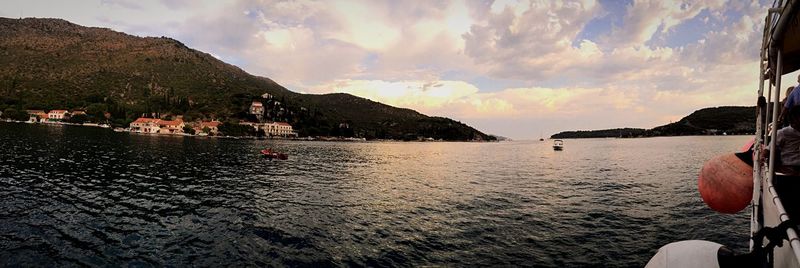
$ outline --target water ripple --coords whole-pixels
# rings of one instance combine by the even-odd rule
[[[716,241],[742,251],[747,245],[747,216],[715,214],[704,206],[696,191],[696,174],[704,159],[734,149],[747,137],[699,137],[622,140],[608,139],[569,141],[564,152],[554,152],[546,142],[480,143],[340,143],[205,139],[132,135],[96,129],[0,123],[0,260],[0,266],[392,266],[456,266],[621,267],[642,266],[661,245],[677,240],[704,239]],[[258,149],[268,146],[291,154],[288,161],[269,161],[258,156]]]

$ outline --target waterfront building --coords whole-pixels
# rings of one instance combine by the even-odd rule
[[[269,123],[255,124],[256,129],[262,129],[266,135],[271,136],[277,136],[286,137],[297,136],[297,133],[294,132],[292,126],[285,122],[271,122]]]
[[[186,126],[182,119],[170,120],[164,120],[152,118],[138,118],[129,125],[129,127],[131,132],[146,133],[171,134],[179,134],[184,133],[182,129]]]
[[[273,125],[275,126],[274,135],[287,137],[290,136],[297,136],[297,133],[294,132],[291,125],[285,122],[274,122]]]
[[[218,121],[202,121],[204,122],[200,122],[199,126],[195,129],[197,133],[199,133],[203,131],[203,129],[208,128],[209,130],[207,134],[212,135],[217,135],[218,133],[218,128],[222,123]]]
[[[45,111],[41,110],[26,110],[29,115],[29,119],[28,121],[33,123],[42,122],[46,121],[48,119],[48,115]]]
[[[177,119],[175,120],[159,120],[158,122],[160,129],[159,133],[164,134],[179,134],[184,133],[182,129],[186,126],[182,119]]]
[[[129,125],[131,132],[148,133],[159,133],[160,127],[158,123],[159,119],[151,118],[138,118]]]
[[[64,120],[67,115],[68,111],[66,110],[52,110],[47,113],[47,118],[52,121],[60,120]]]

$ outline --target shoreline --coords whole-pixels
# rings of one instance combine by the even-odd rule
[[[558,139],[565,140],[570,140],[593,139],[645,139],[649,138],[672,137],[714,137],[737,136],[754,136],[754,134],[735,134],[719,135],[710,134],[706,135],[668,135],[650,136],[628,137],[590,137],[582,138],[578,137],[562,138],[551,138],[545,139],[545,141]]]
[[[328,137],[302,137],[292,138],[277,136],[262,137],[250,136],[223,136],[201,135],[181,133],[177,134],[149,133],[131,131],[126,128],[114,128],[107,124],[98,124],[94,123],[86,124],[80,124],[56,121],[52,122],[40,122],[20,121],[8,119],[2,119],[0,123],[13,123],[37,125],[54,126],[92,127],[104,129],[119,133],[130,133],[135,135],[173,137],[211,138],[220,139],[247,140],[278,140],[301,141],[341,142],[359,142],[363,143],[370,142],[418,142],[422,143],[439,142],[459,142],[482,143],[487,143],[492,141],[456,141],[434,140],[412,140],[408,141],[391,139],[378,139],[368,140],[365,138]]]

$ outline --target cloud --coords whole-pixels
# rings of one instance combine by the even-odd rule
[[[316,1],[293,1],[287,2],[245,1],[228,5],[210,13],[198,14],[184,22],[179,32],[182,39],[198,48],[229,58],[248,59],[237,64],[246,69],[261,75],[265,75],[300,89],[334,79],[364,78],[401,79],[418,79],[426,77],[436,77],[448,70],[463,68],[475,69],[470,59],[463,54],[464,44],[462,36],[473,22],[467,14],[468,8],[464,1],[399,3],[391,1],[369,1],[365,2],[343,1],[330,2]]]
[[[469,56],[487,72],[498,77],[524,79],[544,79],[570,66],[585,63],[580,57],[571,56],[576,54],[586,56],[591,60],[591,55],[586,55],[590,47],[572,47],[573,40],[599,9],[597,4],[592,1],[558,1],[550,3],[538,2],[524,3],[515,7],[504,5],[493,5],[488,9],[478,11],[478,16],[485,19],[479,23],[473,25],[468,33],[464,34],[465,46],[465,53]],[[572,62],[562,64],[561,60],[567,60]]]
[[[615,28],[610,35],[609,41],[617,45],[621,45],[642,44],[654,37],[655,34],[668,32],[674,27],[685,21],[693,18],[698,15],[701,11],[706,10],[714,11],[722,8],[725,1],[721,0],[689,1],[670,1],[648,0],[636,0],[633,4],[628,6],[627,11],[621,26]]]
[[[753,61],[758,59],[761,36],[761,29],[763,25],[760,14],[746,14],[734,21],[730,21],[730,24],[724,28],[706,33],[703,39],[693,44],[688,45],[682,56],[688,60],[693,60],[698,63],[711,64],[736,64],[745,61]],[[762,8],[756,7],[751,7],[750,12],[763,10]]]
[[[631,71],[621,72],[610,71],[609,75],[616,78],[596,85],[548,87],[537,86],[508,88],[494,92],[486,92],[467,82],[451,80],[401,80],[395,81],[346,79],[311,87],[311,93],[345,92],[400,107],[413,108],[426,114],[447,116],[473,124],[477,127],[485,127],[495,133],[515,137],[529,137],[539,129],[559,130],[556,126],[563,126],[560,130],[626,127],[637,127],[650,128],[674,121],[700,108],[715,106],[736,105],[751,105],[757,88],[758,61],[744,61],[728,64],[706,64],[688,65],[677,55],[684,50],[664,48],[651,49],[643,45],[636,48],[617,49],[609,54],[618,59],[609,63],[600,63],[592,68],[610,67],[628,62],[632,65],[644,67]],[[497,129],[498,125],[510,126]],[[685,59],[695,63],[696,59]]]
[[[487,98],[483,99],[478,96],[479,89],[473,85],[462,81],[400,81],[364,80],[351,80],[339,80],[326,84],[313,87],[310,92],[317,93],[347,93],[364,97],[387,104],[400,107],[413,107],[425,113],[441,114],[442,111],[449,111],[448,114],[464,116],[475,115],[477,110],[486,116],[502,114],[511,111],[510,104],[499,99]]]
[[[101,5],[116,6],[117,6],[128,9],[141,10],[143,9],[142,5],[140,5],[137,1],[125,0],[100,0]]]
[[[190,0],[160,0],[161,4],[162,4],[170,9],[174,10],[188,8],[192,6],[192,5],[196,3],[196,1]]]

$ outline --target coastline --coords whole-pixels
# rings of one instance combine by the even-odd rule
[[[148,133],[132,131],[126,128],[113,128],[109,125],[105,124],[80,124],[56,121],[48,122],[38,122],[22,121],[7,119],[3,119],[0,123],[13,123],[37,125],[54,126],[60,127],[62,126],[91,127],[100,128],[119,133],[130,133],[135,135],[173,137],[182,137],[205,138],[241,140],[279,140],[302,141],[342,142],[472,142],[483,143],[491,141],[457,141],[435,140],[408,140],[381,139],[367,140],[366,138],[330,137],[293,137],[293,138],[277,136],[262,137],[252,136],[226,136],[200,135],[183,133],[177,134],[153,133]]]

